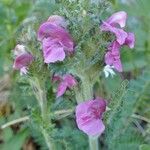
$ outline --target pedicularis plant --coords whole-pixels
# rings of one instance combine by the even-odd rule
[[[109,99],[105,98],[106,95],[104,91],[102,95],[95,91],[100,88],[103,78],[112,78],[116,73],[120,74],[123,70],[120,54],[122,46],[126,45],[130,48],[134,48],[135,39],[134,34],[125,31],[127,17],[127,13],[123,11],[119,11],[111,14],[109,2],[104,1],[88,0],[60,0],[56,1],[51,1],[51,5],[56,7],[52,13],[48,14],[44,12],[39,15],[35,13],[32,20],[28,20],[32,24],[23,28],[23,33],[18,40],[18,44],[13,51],[15,58],[13,68],[20,71],[20,78],[25,78],[30,85],[37,100],[38,107],[32,108],[29,112],[29,117],[33,130],[40,132],[44,138],[48,149],[53,150],[66,148],[71,149],[72,145],[69,145],[69,140],[74,141],[79,144],[75,146],[75,149],[85,149],[96,150],[100,149],[100,139],[102,145],[105,145],[104,139],[105,130],[109,121],[109,115],[105,115],[109,110],[110,114],[113,108],[109,109]],[[87,141],[89,141],[89,145],[88,147]],[[48,15],[50,16],[46,19],[45,19]],[[36,21],[34,22],[34,16]]]

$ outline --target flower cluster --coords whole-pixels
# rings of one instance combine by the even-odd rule
[[[59,61],[63,61],[66,56],[74,52],[74,43],[72,38],[67,30],[67,24],[64,18],[60,16],[55,15],[49,17],[47,21],[41,24],[38,31],[38,40],[42,43],[42,47],[44,62],[48,64],[51,63],[55,63]],[[134,47],[135,38],[133,33],[128,33],[123,30],[126,24],[127,14],[122,11],[115,13],[105,21],[104,20],[100,26],[102,31],[109,31],[115,35],[115,39],[108,47],[108,49],[105,55],[105,61],[106,65],[104,69],[105,76],[108,77],[110,73],[113,77],[114,73],[113,69],[117,70],[118,72],[122,72],[122,66],[120,58],[120,50],[121,46],[126,45],[130,48]],[[105,129],[105,125],[104,125],[102,120],[103,114],[106,109],[106,100],[98,97],[96,99],[88,100],[79,104],[76,108],[76,120],[78,128],[87,134],[91,136],[98,136],[102,134]],[[34,59],[32,55],[26,51],[24,45],[17,45],[14,51],[15,57],[14,66],[13,64],[14,69],[20,70],[20,74],[27,74],[28,67]],[[71,74],[67,74],[62,76],[55,74],[52,79],[53,82],[58,82],[57,95],[56,93],[57,98],[61,96],[65,93],[67,89],[71,89],[73,87],[77,85],[77,81]]]
[[[122,11],[115,13],[105,21],[103,21],[101,27],[100,25],[101,31],[108,31],[114,34],[116,38],[115,39],[108,47],[108,50],[105,55],[105,59],[106,67],[104,69],[105,76],[108,77],[109,73],[112,75],[114,75],[114,71],[113,73],[112,69],[113,68],[119,72],[122,72],[122,64],[120,58],[120,50],[121,46],[126,45],[130,46],[128,47],[130,48],[134,48],[135,38],[134,34],[129,32],[129,33],[126,32],[122,29],[125,27],[126,23],[127,16],[126,12]]]
[[[16,70],[20,70],[20,74],[22,75],[27,74],[28,66],[29,65],[32,63],[33,59],[34,59],[32,55],[25,50],[25,46],[23,45],[18,44],[18,46],[17,44],[14,50],[15,59],[14,61],[13,68]]]
[[[72,39],[66,28],[67,23],[66,25],[64,18],[60,16],[55,15],[50,17],[49,18],[49,19],[40,26],[38,32],[38,40],[42,42],[43,51],[44,61],[46,63],[54,63],[58,61],[63,61],[65,58],[66,54],[68,54],[73,53],[74,49],[74,44]]]

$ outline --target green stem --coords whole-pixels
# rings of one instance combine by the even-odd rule
[[[89,144],[90,150],[99,150],[99,144],[98,137],[90,137],[89,135]]]
[[[47,143],[48,150],[55,150],[55,147],[53,143],[52,144],[52,140],[49,135],[45,129],[43,129],[42,133],[45,139],[46,145]]]

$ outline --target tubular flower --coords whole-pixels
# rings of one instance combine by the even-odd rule
[[[33,57],[30,53],[26,52],[25,47],[23,45],[19,45],[19,44],[15,47],[14,52],[15,58],[14,62],[13,67],[15,70],[20,70],[20,74],[22,75],[27,74],[28,67],[32,62],[34,58]]]
[[[93,136],[97,136],[101,135],[104,131],[105,129],[105,125],[103,123],[102,118],[104,111],[105,113],[106,107],[106,101],[101,98],[97,97],[97,98],[93,100],[89,100],[79,104],[76,108],[76,120],[78,128],[84,132],[88,135]]]
[[[107,31],[111,32],[115,34],[116,38],[108,48],[108,50],[105,55],[105,60],[106,66],[109,66],[109,70],[108,72],[108,67],[104,67],[104,72],[106,77],[107,75],[107,78],[109,74],[112,74],[112,69],[110,72],[110,67],[111,69],[113,68],[117,70],[118,72],[122,72],[122,66],[120,58],[120,50],[121,46],[126,45],[130,47],[128,48],[134,48],[135,41],[135,37],[133,33],[129,32],[129,33],[126,32],[121,28],[125,27],[126,23],[127,16],[126,12],[122,11],[118,11],[120,12],[115,13],[105,21],[103,21],[101,26],[100,27],[102,31]]]
[[[68,89],[70,89],[76,85],[77,83],[76,79],[71,75],[70,74],[66,74],[68,75],[63,75],[65,76],[61,77],[57,75],[56,74],[53,78],[53,81],[58,81],[59,83],[57,90],[57,97],[59,97],[63,95],[66,91]]]
[[[65,21],[63,17],[54,15],[55,16],[50,16],[48,20],[42,24],[41,25],[39,28],[38,33],[38,40],[42,42],[43,47],[43,51],[44,59],[45,63],[53,63],[59,61],[63,61],[65,58],[66,54],[73,53],[74,49],[74,44],[72,39],[70,35],[65,27]]]

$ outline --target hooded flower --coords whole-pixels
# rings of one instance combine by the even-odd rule
[[[50,16],[49,19],[40,26],[38,32],[38,40],[42,42],[43,47],[43,51],[44,59],[45,63],[53,63],[59,61],[63,61],[65,58],[66,54],[72,53],[74,50],[74,44],[72,39],[70,35],[65,27],[65,21],[63,17],[54,15],[56,16]]]
[[[102,121],[102,117],[104,112],[105,112],[106,108],[106,101],[101,98],[97,98],[93,100],[89,100],[79,104],[76,108],[76,120],[78,128],[84,132],[88,135],[92,136],[96,136],[100,135],[104,132],[105,128],[105,127]]]
[[[134,48],[135,38],[134,34],[129,32],[129,33],[126,32],[121,28],[125,27],[126,23],[127,16],[126,12],[122,11],[118,11],[120,12],[115,13],[105,21],[103,21],[102,25],[100,27],[102,31],[109,31],[115,34],[116,38],[108,48],[108,50],[105,55],[105,59],[106,67],[105,65],[104,70],[105,76],[109,77],[108,76],[109,74],[114,75],[112,68],[116,69],[118,72],[122,72],[122,66],[120,58],[120,50],[121,46],[126,45],[130,47],[128,48]]]
[[[77,81],[76,80],[72,75],[68,74],[66,75],[65,75],[62,77],[61,77],[57,75],[56,74],[53,78],[53,81],[58,81],[59,83],[57,90],[57,97],[59,97],[63,95],[68,88],[70,89],[77,84]]]
[[[20,70],[20,74],[23,75],[23,74],[27,74],[28,66],[29,65],[31,64],[34,58],[33,57],[30,53],[26,52],[25,47],[23,45],[19,45],[19,44],[15,47],[14,52],[15,58],[13,66],[14,69],[19,70]]]
[[[102,31],[109,31],[115,34],[116,35],[116,39],[117,41],[120,45],[124,44],[125,40],[126,39],[128,35],[124,30],[119,28],[120,26],[121,28],[125,27],[126,23],[127,16],[126,12],[122,11],[118,11],[120,12],[115,13],[105,21],[103,21],[102,25],[100,27]]]

